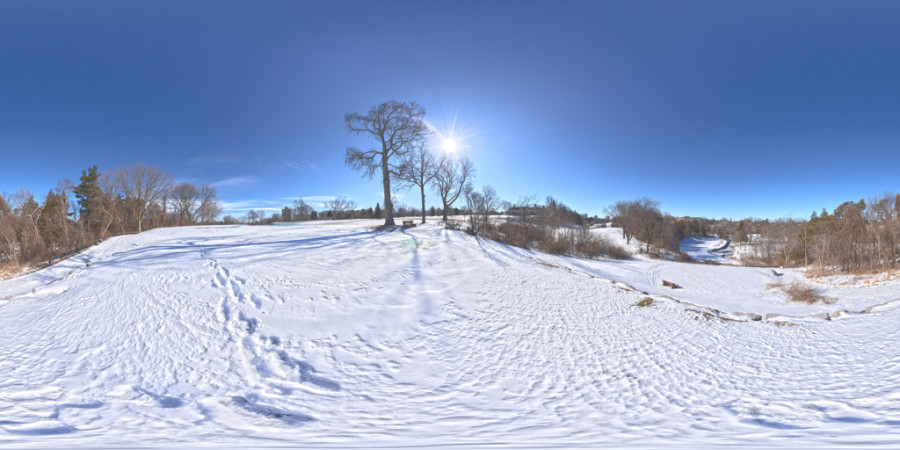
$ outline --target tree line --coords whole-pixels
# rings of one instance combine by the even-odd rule
[[[211,185],[197,185],[187,182],[176,183],[169,174],[153,166],[138,163],[101,173],[96,165],[84,170],[77,184],[68,178],[60,181],[38,202],[30,189],[22,188],[12,195],[0,195],[0,265],[30,265],[51,259],[111,235],[136,232],[164,226],[181,226],[214,223],[223,210],[215,187]]]
[[[809,220],[786,218],[773,221],[746,219],[735,224],[734,237],[735,242],[746,246],[750,263],[761,265],[804,266],[812,268],[824,273],[858,273],[896,270],[900,264],[900,194],[886,192],[866,199],[844,202],[830,212],[823,208],[822,212],[813,212]]]
[[[774,220],[748,218],[741,220],[694,218],[676,218],[659,211],[659,202],[645,197],[629,201],[619,201],[605,209],[614,226],[620,227],[627,242],[636,239],[642,243],[644,253],[663,257],[686,258],[679,250],[678,244],[687,235],[714,235],[731,240],[739,251],[740,259],[745,265],[795,267],[807,267],[822,273],[858,273],[892,271],[900,267],[900,194],[886,192],[866,199],[844,202],[831,211],[812,212],[810,219],[782,218]]]

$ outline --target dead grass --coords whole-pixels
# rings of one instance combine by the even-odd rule
[[[0,280],[8,279],[21,274],[29,268],[19,265],[5,265],[0,267]]]
[[[649,297],[645,297],[645,298],[638,302],[635,306],[642,307],[646,307],[650,306],[654,303],[653,299]]]
[[[795,281],[787,285],[779,281],[767,284],[767,289],[777,289],[783,292],[790,301],[802,303],[810,305],[818,303],[831,304],[835,302],[835,299],[825,296],[820,293],[820,289]]]

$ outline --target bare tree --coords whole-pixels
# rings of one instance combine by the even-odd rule
[[[302,197],[293,201],[293,208],[292,215],[295,220],[310,220],[313,212],[313,208],[306,203]]]
[[[469,224],[470,231],[474,236],[491,229],[490,215],[494,213],[498,206],[500,201],[495,189],[489,185],[483,187],[481,192],[474,190],[469,184],[465,194],[468,209],[470,213],[469,219],[470,225]]]
[[[356,207],[356,202],[348,199],[344,196],[339,196],[325,202],[324,203],[325,208],[330,211],[334,219],[343,219],[346,212],[354,210]]]
[[[421,196],[421,202],[422,224],[426,223],[425,192],[427,185],[433,180],[437,173],[438,163],[434,155],[428,148],[424,140],[416,143],[412,151],[408,153],[403,160],[399,174],[400,179],[415,186],[419,187]]]
[[[444,155],[440,161],[433,182],[433,186],[441,198],[443,207],[443,221],[446,223],[448,219],[448,213],[452,205],[466,189],[470,181],[474,176],[475,170],[471,160],[465,157],[457,159],[452,156]]]
[[[645,243],[645,252],[650,253],[650,245],[654,243],[662,232],[663,220],[663,216],[659,209],[659,202],[646,197],[642,197],[633,202],[628,209],[629,222],[634,228],[636,237],[640,240]]]
[[[413,144],[423,139],[429,131],[424,120],[425,109],[414,102],[405,103],[392,100],[370,108],[368,114],[349,113],[344,116],[347,130],[354,135],[368,134],[377,141],[378,146],[365,151],[352,147],[346,148],[345,163],[356,170],[362,171],[366,177],[372,177],[376,172],[381,172],[384,194],[384,214],[386,227],[395,225],[391,197],[391,176],[400,173],[399,160],[411,149]]]
[[[128,202],[132,218],[136,223],[138,232],[142,231],[143,222],[152,205],[160,201],[171,184],[171,176],[155,167],[146,165],[141,162],[130,166],[119,168],[114,175],[116,183]]]
[[[196,222],[197,214],[198,199],[199,193],[195,185],[189,182],[181,182],[172,188],[169,195],[173,202],[174,213],[177,219],[177,225],[192,225]]]
[[[632,222],[635,217],[634,214],[629,214],[629,209],[633,207],[635,203],[634,201],[618,201],[604,209],[604,212],[611,218],[612,224],[621,227],[623,236],[628,244],[629,244],[634,235],[634,225]]]
[[[222,213],[223,209],[221,202],[218,200],[216,186],[205,184],[200,186],[198,191],[199,199],[199,206],[197,210],[197,214],[202,224],[210,224],[214,222],[218,216]]]

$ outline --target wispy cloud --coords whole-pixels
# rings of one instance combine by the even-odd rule
[[[308,161],[299,161],[283,159],[270,159],[262,161],[262,164],[268,169],[284,169],[306,171],[313,171],[317,172],[320,170],[318,166]]]
[[[206,166],[213,165],[238,165],[243,163],[244,158],[232,153],[225,153],[227,154],[204,155],[200,155],[189,158],[187,162],[188,164],[193,166],[200,165]]]
[[[262,151],[247,151],[243,152],[235,151],[212,154],[207,154],[197,155],[188,159],[188,165],[197,166],[240,167],[244,169],[281,170],[314,171],[318,172],[320,169],[317,165],[309,161],[260,156],[260,153],[267,153]]]
[[[259,178],[255,176],[239,176],[225,179],[214,182],[213,185],[220,190],[226,191],[245,188],[256,184],[259,182]]]

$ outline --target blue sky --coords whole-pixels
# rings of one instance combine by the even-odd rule
[[[343,194],[367,207],[382,201],[380,181],[363,179],[343,164],[345,146],[369,144],[346,133],[342,117],[389,99],[414,100],[426,107],[428,121],[448,132],[453,123],[478,171],[476,185],[492,184],[503,198],[514,201],[522,195],[553,196],[580,211],[598,215],[613,201],[650,195],[672,214],[730,218],[798,216],[887,190],[900,190],[900,3],[860,1],[450,1],[127,1],[6,1],[0,2],[0,190],[11,193],[24,185],[42,195],[61,178],[75,179],[93,163],[105,170],[140,161],[158,166],[180,180],[216,184],[229,212],[239,214],[250,208],[279,208],[298,196],[314,200]],[[405,203],[418,204],[415,191],[399,191]]]

